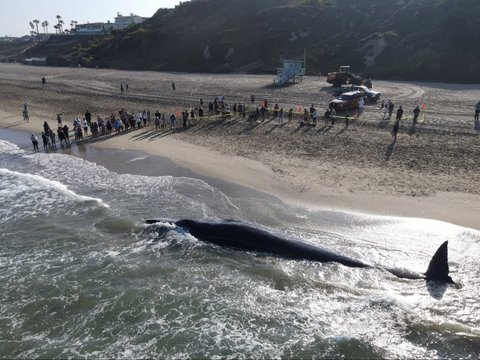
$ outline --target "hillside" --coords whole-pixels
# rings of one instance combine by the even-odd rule
[[[140,69],[197,72],[228,72],[273,73],[278,66],[280,57],[303,58],[303,48],[307,49],[307,72],[311,74],[324,73],[341,65],[351,65],[354,70],[376,78],[457,82],[480,82],[480,48],[477,43],[480,38],[480,1],[476,0],[195,0],[170,9],[161,9],[148,21],[125,32],[116,32],[82,51],[68,55],[70,62],[79,61],[86,65],[127,69]]]

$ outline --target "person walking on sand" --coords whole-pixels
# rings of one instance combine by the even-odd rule
[[[480,130],[480,123],[479,119],[480,113],[480,100],[475,106],[474,124],[474,128],[478,130],[479,128]]]
[[[415,128],[417,123],[420,112],[420,109],[417,105],[416,107],[413,111],[414,116],[413,117],[412,128]]]
[[[38,139],[34,133],[32,133],[31,136],[31,140],[33,145],[34,151],[35,151],[39,152],[38,143]]]
[[[400,121],[403,115],[403,111],[402,106],[400,106],[396,113],[396,120],[399,121]]]

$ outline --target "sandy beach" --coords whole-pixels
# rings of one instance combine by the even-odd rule
[[[217,178],[273,195],[286,202],[296,205],[376,214],[437,219],[480,230],[480,136],[473,128],[473,105],[480,100],[480,89],[478,85],[390,82],[373,80],[374,89],[382,93],[382,99],[389,99],[405,110],[397,142],[393,143],[390,131],[392,123],[383,120],[379,104],[368,105],[364,114],[346,129],[342,120],[331,127],[319,122],[316,127],[300,125],[298,119],[280,124],[271,118],[255,122],[237,116],[201,119],[189,128],[160,133],[152,126],[82,145],[102,148],[139,150],[151,154],[165,157],[201,176]],[[118,71],[114,70],[31,67],[15,64],[0,64],[0,127],[39,133],[45,120],[54,129],[56,114],[61,112],[64,120],[70,127],[75,117],[82,117],[87,108],[94,115],[107,116],[124,108],[129,111],[149,110],[153,113],[157,110],[167,114],[198,105],[201,97],[206,103],[223,94],[227,102],[250,104],[250,94],[255,95],[255,105],[267,98],[271,107],[276,103],[284,109],[315,106],[321,115],[332,96],[324,78],[306,77],[302,83],[282,88],[271,87],[273,76],[189,74]],[[425,119],[414,134],[409,133],[412,111],[416,105],[426,105]],[[23,102],[29,103],[30,123],[22,121]],[[129,93],[120,93],[120,83],[129,83]],[[47,85],[42,87],[41,76],[47,77]],[[172,80],[176,85],[176,91],[171,88]]]

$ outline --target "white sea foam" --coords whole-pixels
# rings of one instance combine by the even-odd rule
[[[12,179],[16,178],[20,180],[20,182],[10,182],[10,184],[15,186],[10,188],[0,189],[0,194],[7,196],[8,193],[17,195],[20,193],[31,192],[54,189],[56,191],[66,196],[72,200],[83,202],[91,202],[89,201],[97,202],[99,206],[109,208],[108,204],[104,203],[102,199],[77,194],[70,190],[63,184],[57,181],[44,178],[38,175],[18,172],[5,169],[0,169],[0,177],[6,177]]]
[[[0,154],[17,155],[22,154],[25,152],[17,145],[4,140],[0,140]]]

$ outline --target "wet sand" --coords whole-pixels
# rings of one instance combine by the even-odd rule
[[[480,229],[480,139],[473,127],[473,106],[480,98],[480,86],[467,85],[373,81],[375,90],[382,91],[382,99],[390,99],[405,110],[397,142],[393,143],[390,133],[391,122],[382,120],[379,104],[367,106],[364,114],[346,130],[341,120],[333,127],[323,125],[321,120],[317,126],[300,126],[298,119],[280,124],[270,117],[261,122],[252,122],[239,117],[203,119],[185,130],[159,132],[150,127],[89,144],[101,148],[134,150],[168,158],[177,166],[188,169],[198,176],[220,179],[269,194],[295,205],[381,214],[438,219],[473,228]],[[250,105],[250,95],[255,94],[256,104],[266,97],[271,105],[278,103],[283,109],[314,106],[322,113],[332,96],[324,80],[308,76],[302,83],[279,89],[271,86],[273,76],[185,74],[86,69],[42,68],[0,63],[0,126],[18,130],[41,132],[43,121],[56,125],[55,114],[61,113],[70,126],[74,117],[82,117],[86,109],[104,117],[123,108],[132,111],[147,109],[168,114],[197,105],[201,97],[206,103],[222,93],[230,104],[241,102]],[[425,119],[414,134],[409,133],[413,108],[426,103]],[[29,103],[31,120],[28,124],[22,122],[21,111],[24,100]],[[119,90],[121,82],[129,82],[130,93],[122,95]],[[40,81],[41,76],[47,76],[47,86],[43,87]],[[129,164],[121,164],[125,172],[129,171]],[[177,84],[174,92],[170,86],[173,80]]]

